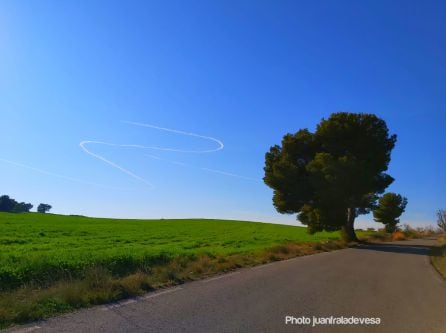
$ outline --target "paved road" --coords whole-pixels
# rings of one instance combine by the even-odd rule
[[[23,332],[156,332],[390,332],[407,333],[446,332],[446,284],[429,263],[426,246],[433,244],[434,240],[415,240],[354,248],[293,259],[239,271],[209,279],[185,284],[179,287],[148,294],[144,297],[112,305],[97,307],[19,328]],[[285,325],[286,315],[296,317],[324,317],[335,316],[378,317],[382,322],[378,325],[333,325],[312,327],[308,325]]]

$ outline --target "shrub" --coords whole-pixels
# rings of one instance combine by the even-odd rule
[[[392,241],[398,241],[405,240],[406,238],[404,234],[400,231],[397,231],[393,232],[391,237],[392,239]]]

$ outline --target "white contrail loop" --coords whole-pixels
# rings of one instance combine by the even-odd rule
[[[121,148],[132,148],[173,152],[199,154],[211,153],[219,151],[223,149],[224,145],[222,141],[213,137],[201,135],[194,133],[161,127],[149,124],[127,121],[121,121],[124,123],[136,126],[145,127],[167,132],[194,137],[211,141],[217,144],[216,148],[204,150],[189,150],[155,146],[148,146],[136,144],[117,144],[108,142],[92,140],[84,140],[79,143],[80,148],[87,154],[117,169],[131,177],[143,183],[151,189],[153,189],[154,185],[142,177],[104,157],[87,149],[87,145],[95,144]],[[43,174],[74,182],[101,187],[106,189],[123,190],[128,190],[121,188],[103,185],[63,175],[40,169],[24,164],[1,158],[0,162],[3,162],[24,168]],[[170,161],[154,155],[144,154],[154,159],[167,161],[167,162],[185,167],[189,167],[205,171],[247,180],[260,181],[257,179],[243,176],[219,170],[197,167],[186,163],[175,161]]]
[[[122,145],[113,144],[97,141],[82,141],[79,145],[84,152],[100,160],[121,171],[133,178],[138,180],[149,186],[152,190],[155,186],[143,178],[126,169],[119,165],[107,159],[100,155],[94,153],[89,150],[84,146],[87,144],[103,144],[111,146],[120,146]]]
[[[215,152],[223,149],[224,145],[222,141],[217,139],[216,138],[178,130],[161,127],[149,124],[127,121],[121,121],[124,123],[136,126],[145,127],[167,132],[199,138],[212,141],[216,143],[217,147],[213,149],[203,150],[190,150],[153,146],[147,146],[136,144],[118,144],[100,141],[86,140],[80,142],[80,146],[83,151],[91,156],[100,160],[109,165],[142,182],[153,189],[155,187],[144,178],[137,175],[129,170],[98,154],[94,153],[90,150],[86,148],[86,145],[91,144],[97,144],[122,148],[133,148],[142,149],[163,151],[183,153],[187,153],[202,154]]]
[[[218,151],[223,149],[224,145],[222,141],[213,137],[201,135],[189,132],[182,131],[173,129],[165,128],[149,124],[127,121],[121,121],[124,123],[137,126],[151,128],[163,131],[189,136],[200,138],[212,141],[217,143],[218,147],[213,149],[207,150],[189,150],[177,149],[161,147],[151,147],[135,145],[124,145],[122,146],[133,147],[138,146],[139,148],[159,150],[176,152],[189,153],[209,153]]]

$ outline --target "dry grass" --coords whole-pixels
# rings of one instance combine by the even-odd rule
[[[31,285],[24,286],[16,290],[0,293],[0,329],[15,324],[37,320],[76,309],[105,303],[143,294],[154,289],[180,284],[185,282],[204,278],[220,273],[228,272],[241,267],[247,267],[295,257],[340,249],[349,246],[339,241],[326,241],[316,243],[289,243],[272,247],[266,250],[248,253],[215,256],[211,255],[191,256],[177,256],[167,263],[154,266],[150,269],[122,277],[116,278],[106,269],[102,267],[96,267],[89,270],[84,279],[74,279],[57,282],[45,289],[41,289]]]
[[[446,244],[446,233],[442,233],[444,234],[440,234],[437,239],[440,243],[441,244]]]
[[[390,233],[386,233],[384,229],[380,229],[363,237],[364,241],[373,243],[374,242],[381,242],[400,241],[409,239],[429,237],[430,236],[434,236],[441,237],[437,231],[430,227],[422,228],[423,227],[413,228],[406,224],[405,224],[396,231],[391,234]]]
[[[437,236],[439,235],[439,231],[434,229],[433,227],[420,227],[414,228],[406,224],[402,224],[404,225],[400,228],[400,231],[404,233],[404,234],[407,239],[416,238],[422,238],[432,236],[434,235]]]
[[[446,279],[446,234],[441,234],[437,239],[439,243],[439,245],[431,249],[431,262],[432,264],[439,273]]]
[[[376,242],[386,242],[391,241],[391,235],[382,231],[378,231],[364,238],[364,241],[373,243]]]

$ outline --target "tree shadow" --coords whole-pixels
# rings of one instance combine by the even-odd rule
[[[385,252],[398,253],[406,254],[425,255],[430,255],[431,247],[427,245],[421,245],[399,244],[361,244],[353,249],[362,250],[368,250]]]

